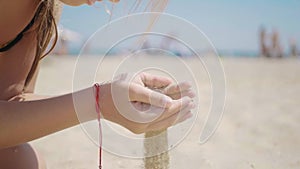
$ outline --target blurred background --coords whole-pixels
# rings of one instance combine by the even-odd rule
[[[278,1],[268,0],[263,1],[257,0],[250,1],[230,0],[226,1],[216,0],[189,0],[188,2],[179,0],[170,0],[165,12],[185,19],[195,25],[206,34],[215,46],[221,56],[241,56],[256,57],[262,55],[273,57],[285,57],[298,55],[300,42],[300,24],[299,20],[300,12],[300,1],[296,0],[276,0]],[[113,7],[109,2],[104,3],[98,2],[92,7],[86,5],[78,7],[74,7],[64,6],[62,16],[59,24],[60,26],[61,37],[66,40],[63,43],[63,51],[58,45],[57,53],[65,53],[74,55],[78,54],[81,47],[92,34],[111,20],[124,16],[131,11],[131,7],[134,1],[122,1]],[[170,28],[170,32],[177,34],[182,34],[185,32],[177,32]],[[107,9],[111,11],[112,17],[106,12]]]
[[[300,109],[300,61],[299,57],[300,47],[300,0],[253,0],[249,1],[241,0],[170,0],[165,12],[185,19],[200,28],[212,42],[221,57],[220,61],[223,65],[226,81],[226,99],[223,117],[214,135],[204,144],[199,144],[199,136],[210,111],[213,91],[211,85],[210,74],[198,58],[187,52],[171,40],[149,40],[145,46],[161,47],[165,45],[178,57],[161,55],[157,53],[147,53],[140,57],[106,57],[101,64],[96,78],[98,82],[108,81],[120,66],[125,71],[140,67],[145,64],[160,64],[182,80],[193,80],[197,83],[197,87],[199,99],[197,111],[193,112],[195,116],[184,124],[195,122],[193,127],[184,140],[170,151],[170,169],[300,169],[300,163]],[[52,55],[43,59],[35,92],[42,95],[59,95],[72,92],[74,81],[74,71],[76,67],[78,53],[89,37],[102,26],[117,18],[127,15],[134,0],[121,0],[119,4],[112,6],[110,2],[98,3],[91,7],[86,5],[78,7],[64,6],[59,26],[60,39],[56,48]],[[51,135],[32,142],[44,156],[49,169],[90,168],[97,168],[98,158],[98,149],[83,131],[81,125]],[[124,158],[104,150],[103,160],[105,169],[137,169],[144,168],[143,159]],[[100,57],[85,57],[81,60],[87,64],[98,63]],[[194,79],[189,79],[180,63],[188,66],[192,71]],[[98,56],[104,55],[104,50],[90,47],[90,51]],[[176,35],[184,35],[190,32],[180,32],[175,28],[169,28],[170,33]],[[92,75],[87,65],[83,72],[84,77],[80,79],[84,84],[85,77]],[[115,50],[113,54],[117,56],[132,46],[126,46],[122,49]],[[111,142],[110,137],[105,137],[104,141]],[[121,32],[125,27],[120,27]]]

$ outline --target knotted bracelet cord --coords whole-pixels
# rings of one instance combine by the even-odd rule
[[[102,130],[100,118],[100,104],[99,100],[100,101],[99,97],[100,93],[100,86],[97,82],[94,86],[95,90],[95,102],[96,100],[95,104],[97,115],[98,124],[99,130],[99,169],[102,169]]]

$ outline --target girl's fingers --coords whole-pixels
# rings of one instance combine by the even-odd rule
[[[141,79],[142,81],[145,85],[146,86],[150,88],[163,88],[171,84],[172,82],[173,81],[169,78],[167,77],[152,75],[144,72],[140,74]]]
[[[166,110],[160,117],[155,120],[155,121],[159,121],[170,117],[177,113],[186,109],[190,110],[194,108],[195,106],[191,99],[187,97],[186,97],[182,98],[183,99],[173,101],[173,104],[167,109]]]
[[[183,92],[190,89],[191,88],[191,84],[188,82],[183,82],[176,84],[172,84],[168,86],[164,89],[163,90],[162,92],[167,95],[170,95]]]
[[[119,3],[120,0],[109,0],[110,2],[115,3]],[[101,0],[96,0],[99,1],[103,1]]]
[[[153,123],[148,126],[146,130],[151,131],[155,131],[168,128],[169,127],[182,122],[186,120],[191,117],[192,117],[192,113],[191,113],[190,109],[186,108],[181,111],[176,113],[169,117],[159,121]]]
[[[173,101],[171,106],[170,107],[166,109],[164,108],[158,107],[143,103],[139,102],[132,102],[133,105],[138,112],[138,114],[136,114],[135,118],[139,119],[142,122],[150,122],[154,123],[170,117],[177,113],[182,111],[184,112],[189,111],[195,107],[194,103],[192,102],[190,98],[186,97],[180,100]]]
[[[133,102],[132,103],[133,106],[137,111],[142,112],[149,110],[149,109],[151,106],[151,105],[144,103],[135,101]]]
[[[172,99],[177,100],[183,97],[188,97],[193,98],[197,95],[191,90],[188,90],[181,93],[179,93],[168,95],[168,97],[169,95]]]
[[[134,101],[146,103],[155,106],[165,108],[167,108],[171,106],[172,100],[171,98],[163,94],[152,90],[139,85],[132,85],[131,88],[129,95],[130,99],[130,101]]]
[[[191,111],[189,112],[182,117],[177,120],[173,125],[174,126],[182,122],[183,122],[188,119],[192,117],[193,117],[193,115]]]

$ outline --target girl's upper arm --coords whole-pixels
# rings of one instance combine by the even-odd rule
[[[30,22],[34,15],[37,7],[39,3],[39,0],[0,0],[0,45],[8,42],[15,38],[28,24]]]

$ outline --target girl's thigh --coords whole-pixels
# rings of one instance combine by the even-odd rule
[[[32,146],[26,143],[27,144],[22,144],[17,146],[3,149],[0,149],[0,168],[7,169],[46,169],[46,166],[40,155],[39,156],[36,150],[34,150]]]

